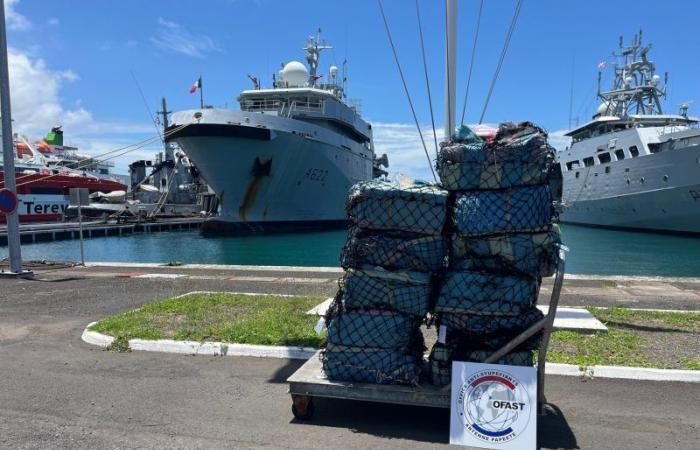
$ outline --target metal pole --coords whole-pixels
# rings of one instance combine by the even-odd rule
[[[203,84],[201,75],[200,74],[199,81],[200,100],[200,108],[203,109],[204,109],[203,95]]]
[[[446,72],[445,95],[445,139],[449,140],[454,132],[455,128],[456,72],[457,38],[457,26],[458,4],[457,0],[446,0]]]
[[[85,266],[84,249],[83,233],[82,214],[82,208],[81,189],[77,189],[78,216],[79,222],[80,249],[81,257],[81,262],[82,266]]]
[[[6,31],[4,0],[0,0],[0,108],[4,172],[4,187],[16,194],[16,186],[11,116],[11,111]],[[17,274],[22,272],[19,226],[19,211],[15,211],[6,215],[7,226],[10,272]]]

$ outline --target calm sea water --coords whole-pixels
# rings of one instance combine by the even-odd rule
[[[131,235],[122,237],[85,239],[86,260],[100,262],[150,262],[165,263],[173,261],[188,263],[318,266],[338,266],[340,250],[345,240],[346,231],[323,232],[236,237],[203,238],[196,232],[175,232]],[[570,250],[567,256],[567,273],[580,274],[671,276],[700,276],[700,238],[598,229],[568,225],[563,225],[562,230],[563,240]],[[23,259],[80,260],[78,240],[39,243],[22,245]],[[0,258],[7,258],[7,247],[0,247]]]

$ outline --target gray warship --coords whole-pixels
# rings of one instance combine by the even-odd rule
[[[649,57],[651,45],[643,45],[641,30],[629,45],[625,45],[621,37],[614,67],[614,80],[610,90],[601,91],[601,74],[598,75],[598,96],[602,102],[590,122],[567,133],[572,139],[571,146],[560,152],[559,156],[564,178],[564,209],[561,216],[563,222],[615,228],[684,233],[700,233],[700,131],[697,127],[699,119],[688,115],[688,103],[681,104],[679,114],[665,114],[662,105],[662,99],[666,99],[668,75],[663,81],[656,73],[655,64]]]

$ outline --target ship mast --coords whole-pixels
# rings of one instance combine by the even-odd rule
[[[615,76],[611,90],[602,92],[599,87],[598,96],[606,107],[604,115],[609,116],[626,117],[630,114],[641,115],[658,115],[663,114],[661,99],[666,97],[667,73],[665,78],[663,90],[659,88],[660,78],[655,72],[655,64],[646,57],[651,48],[651,44],[642,46],[642,31],[635,35],[632,45],[625,46],[622,36],[619,42],[619,51],[612,54],[619,60],[615,65]]]
[[[169,124],[169,120],[168,115],[173,111],[168,111],[166,102],[166,98],[162,98],[162,111],[157,111],[157,115],[162,116],[162,122],[164,133],[168,128]],[[172,145],[167,139],[164,139],[165,155],[165,160],[168,161],[174,160],[174,153]]]
[[[306,59],[310,69],[309,74],[309,85],[313,87],[318,79],[317,70],[321,50],[328,49],[332,49],[332,47],[321,42],[321,29],[319,28],[315,37],[311,36],[308,43],[303,49],[305,51]]]
[[[456,76],[457,35],[457,17],[458,13],[457,4],[457,0],[446,0],[446,56],[445,60],[446,66],[445,95],[445,140],[450,139],[455,130],[455,110]]]

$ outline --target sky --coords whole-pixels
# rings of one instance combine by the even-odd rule
[[[302,46],[320,26],[323,39],[335,48],[322,52],[319,72],[327,73],[329,65],[348,61],[348,97],[361,100],[363,118],[373,123],[376,154],[388,153],[391,173],[428,180],[430,173],[393,57],[376,0],[337,0],[322,2],[291,0],[119,0],[5,0],[14,130],[35,141],[52,126],[63,123],[66,142],[94,155],[156,136],[152,116],[165,96],[171,110],[196,108],[200,99],[187,91],[201,74],[206,104],[237,109],[237,93],[252,86],[247,74],[257,75],[267,87],[280,65],[294,59],[304,61]],[[645,41],[654,43],[651,54],[659,73],[670,72],[666,111],[676,113],[681,103],[700,99],[700,58],[700,34],[693,32],[700,12],[700,2],[690,0],[618,2],[605,1],[525,0],[495,89],[484,118],[485,123],[530,120],[546,128],[554,145],[565,146],[571,108],[573,125],[587,122],[599,104],[596,99],[598,62],[610,61],[603,73],[604,87],[609,84],[613,57],[620,34],[628,41],[642,27]],[[414,0],[384,0],[385,12],[424,136],[433,139]],[[517,0],[485,0],[476,50],[465,124],[478,122]],[[444,1],[419,0],[434,115],[440,137],[444,112]],[[457,119],[461,115],[479,0],[463,0],[459,1],[458,38]],[[160,144],[154,143],[116,159],[116,170],[125,174],[129,161],[152,158]]]

